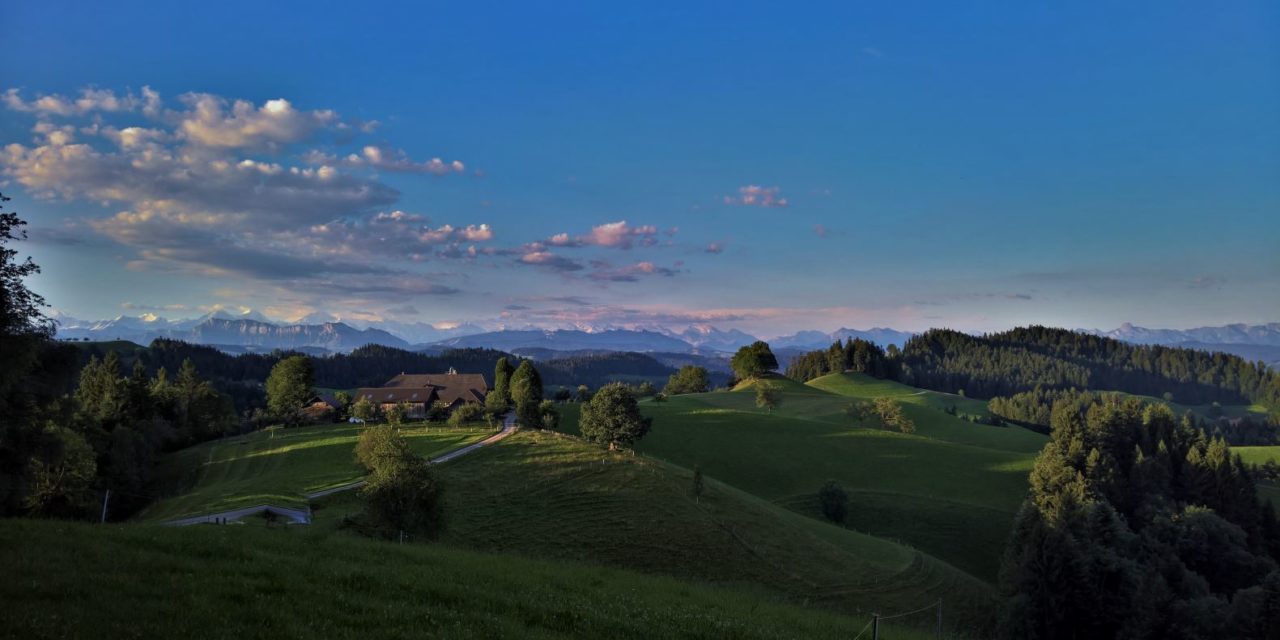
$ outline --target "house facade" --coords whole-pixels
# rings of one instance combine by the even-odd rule
[[[409,419],[422,419],[428,416],[433,407],[449,411],[467,402],[484,403],[488,391],[487,382],[482,374],[461,374],[451,367],[448,372],[441,374],[412,374],[402,373],[392,378],[381,387],[357,389],[354,400],[364,398],[377,405],[384,411],[400,403],[405,403]]]

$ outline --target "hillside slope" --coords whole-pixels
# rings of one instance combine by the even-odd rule
[[[311,535],[304,531],[214,526],[171,528],[136,525],[93,525],[50,521],[0,520],[0,600],[0,637],[33,640],[48,638],[293,638],[372,639],[418,637],[477,638],[851,638],[867,623],[865,617],[852,618],[779,604],[757,594],[711,588],[605,568],[541,561],[427,545],[398,545],[346,536]],[[896,638],[932,637],[898,630]]]
[[[702,497],[693,495],[691,471],[642,456],[608,452],[569,436],[544,432],[521,432],[500,443],[439,468],[445,485],[448,528],[441,540],[444,544],[625,568],[724,586],[749,587],[789,600],[849,613],[914,609],[944,597],[949,603],[948,623],[983,629],[990,624],[992,596],[989,586],[944,563],[912,549],[803,516],[708,478]],[[345,515],[359,511],[359,496],[347,495],[316,504],[316,525],[335,527]]]
[[[302,495],[359,480],[366,473],[354,460],[353,450],[362,427],[340,424],[283,429],[271,429],[196,445],[169,455],[162,459],[159,471],[168,497],[152,505],[138,517],[144,521],[159,522],[182,517],[264,504],[286,507],[304,507],[306,502]],[[479,426],[453,428],[436,426],[406,428],[402,430],[414,452],[429,457],[476,442],[492,434],[492,430]]]
[[[643,411],[654,419],[652,432],[639,444],[638,451],[688,467],[700,465],[706,474],[748,492],[818,519],[815,493],[829,478],[839,481],[851,495],[848,526],[876,536],[903,541],[989,582],[994,582],[1001,554],[1015,514],[1027,490],[1027,475],[1045,437],[1017,427],[996,427],[971,423],[904,398],[904,412],[917,423],[917,433],[910,435],[876,429],[853,422],[843,411],[852,398],[805,386],[802,392],[783,391],[779,406],[771,412],[756,408],[749,387],[740,392],[718,392],[677,396],[664,403],[643,402]],[[565,404],[562,430],[576,434],[579,406]]]

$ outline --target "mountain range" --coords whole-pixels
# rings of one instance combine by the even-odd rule
[[[87,322],[56,313],[58,338],[70,340],[127,340],[145,345],[155,338],[169,338],[213,346],[232,353],[278,349],[304,350],[310,353],[346,352],[368,343],[424,351],[436,351],[449,348],[485,347],[509,351],[626,351],[674,354],[699,354],[715,357],[731,352],[758,339],[736,328],[724,329],[701,323],[678,329],[660,326],[637,327],[587,326],[568,328],[500,327],[495,330],[476,324],[437,325],[391,321],[366,322],[347,320],[316,312],[292,322],[273,321],[254,311],[237,314],[219,311],[196,318],[172,320],[150,314]],[[1231,353],[1280,367],[1280,322],[1257,325],[1237,324],[1180,330],[1146,328],[1126,323],[1113,330],[1088,329],[1079,331],[1138,344],[1157,344]],[[804,330],[767,340],[776,351],[789,356],[808,350],[825,348],[835,341],[859,338],[884,346],[892,344],[901,347],[914,333],[887,328],[860,330],[843,328],[830,332]]]

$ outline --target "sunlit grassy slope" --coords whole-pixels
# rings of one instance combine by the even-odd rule
[[[1232,452],[1240,455],[1245,463],[1260,465],[1270,460],[1280,464],[1280,446],[1242,446],[1231,448]],[[1280,485],[1270,481],[1260,481],[1258,487],[1260,499],[1270,500],[1275,508],[1280,508]]]
[[[304,529],[268,530],[254,527],[206,526],[176,528],[141,525],[99,525],[0,519],[0,601],[0,637],[33,640],[48,638],[473,638],[853,638],[868,620],[778,603],[765,594],[705,587],[602,567],[473,552],[439,545],[399,545]],[[925,638],[933,635],[890,626],[884,638]]]
[[[755,588],[783,599],[847,613],[909,611],[943,598],[949,603],[948,627],[989,628],[993,593],[987,584],[918,551],[804,516],[708,478],[701,498],[693,493],[691,471],[644,456],[608,452],[567,435],[526,431],[439,468],[447,495],[445,544],[631,569],[719,585]],[[350,494],[316,503],[316,528],[323,529],[360,510],[359,495]]]
[[[825,480],[836,479],[851,493],[849,527],[881,537],[901,540],[988,581],[993,581],[1012,520],[1025,494],[1027,473],[1046,438],[1021,428],[980,425],[951,416],[932,406],[945,401],[900,385],[842,373],[840,377],[782,393],[780,406],[770,412],[755,407],[752,389],[680,396],[663,403],[645,402],[642,410],[654,419],[653,431],[638,445],[641,452],[687,467],[700,464],[706,475],[799,512],[819,518],[815,494]],[[891,394],[904,403],[904,410],[917,424],[917,433],[909,435],[854,424],[843,411],[853,400]],[[563,429],[576,433],[578,406],[565,404]],[[834,388],[842,393],[825,392],[819,386]]]
[[[353,449],[363,426],[338,424],[288,429],[272,429],[206,443],[171,454],[162,461],[160,472],[173,497],[159,501],[140,515],[144,521],[158,521],[267,503],[287,507],[301,507],[307,503],[301,494],[323,490],[360,479],[365,473],[354,461]],[[429,457],[482,439],[493,432],[486,427],[477,425],[472,427],[412,426],[403,430],[415,452]]]

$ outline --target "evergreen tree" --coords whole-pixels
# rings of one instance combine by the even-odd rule
[[[512,375],[510,386],[512,400],[516,407],[517,418],[522,426],[529,428],[542,428],[541,413],[540,407],[543,400],[543,386],[540,374],[530,361],[526,360],[517,367]]]

